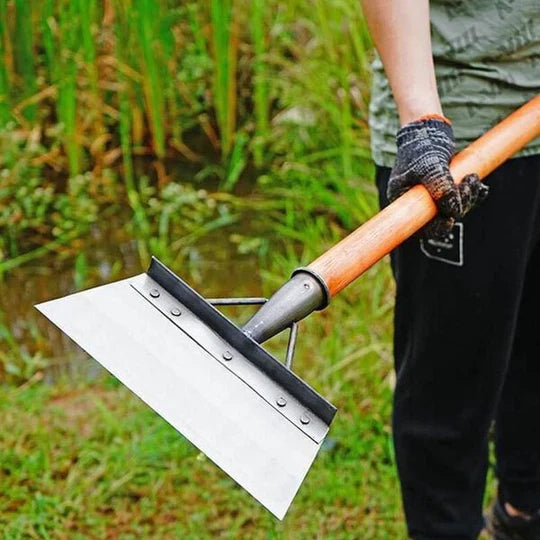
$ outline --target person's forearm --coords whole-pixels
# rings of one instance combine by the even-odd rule
[[[436,85],[431,45],[429,14],[429,0],[362,0],[365,16],[373,39],[382,61],[394,95],[402,126],[427,114],[443,114]]]

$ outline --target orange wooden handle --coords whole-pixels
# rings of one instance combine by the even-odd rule
[[[353,281],[383,257],[420,229],[436,215],[437,209],[427,190],[422,185],[417,185],[357,229],[313,262],[308,267],[324,279],[332,297]],[[482,179],[540,134],[540,95],[538,95],[494,127],[457,155],[452,161],[450,167],[454,179],[458,184],[466,174],[476,172]]]

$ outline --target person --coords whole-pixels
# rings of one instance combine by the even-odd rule
[[[390,256],[396,285],[394,350],[396,375],[393,416],[394,446],[409,537],[416,539],[476,539],[484,527],[483,500],[489,461],[489,441],[494,423],[498,496],[488,516],[488,528],[495,539],[540,539],[540,137],[485,179],[490,195],[473,174],[458,188],[449,173],[449,161],[455,153],[540,92],[540,2],[533,0],[362,0],[365,16],[379,56],[374,60],[370,121],[372,149],[381,204],[386,205],[416,183],[423,183],[439,207],[439,217],[422,233],[408,240]]]

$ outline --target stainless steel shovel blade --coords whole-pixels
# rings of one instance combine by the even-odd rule
[[[336,410],[333,406],[248,336],[157,260],[153,259],[148,273],[35,306],[65,333],[181,433],[277,517],[283,518],[324,440]]]

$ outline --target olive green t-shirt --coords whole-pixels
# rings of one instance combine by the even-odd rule
[[[444,113],[452,121],[458,149],[462,148],[477,138],[503,118],[540,92],[540,0],[432,0],[430,4],[433,51],[438,86]],[[373,81],[370,117],[372,155],[377,165],[392,166],[396,152],[395,135],[399,127],[398,113],[379,57],[373,63]],[[540,154],[540,137],[533,141],[517,155]]]

